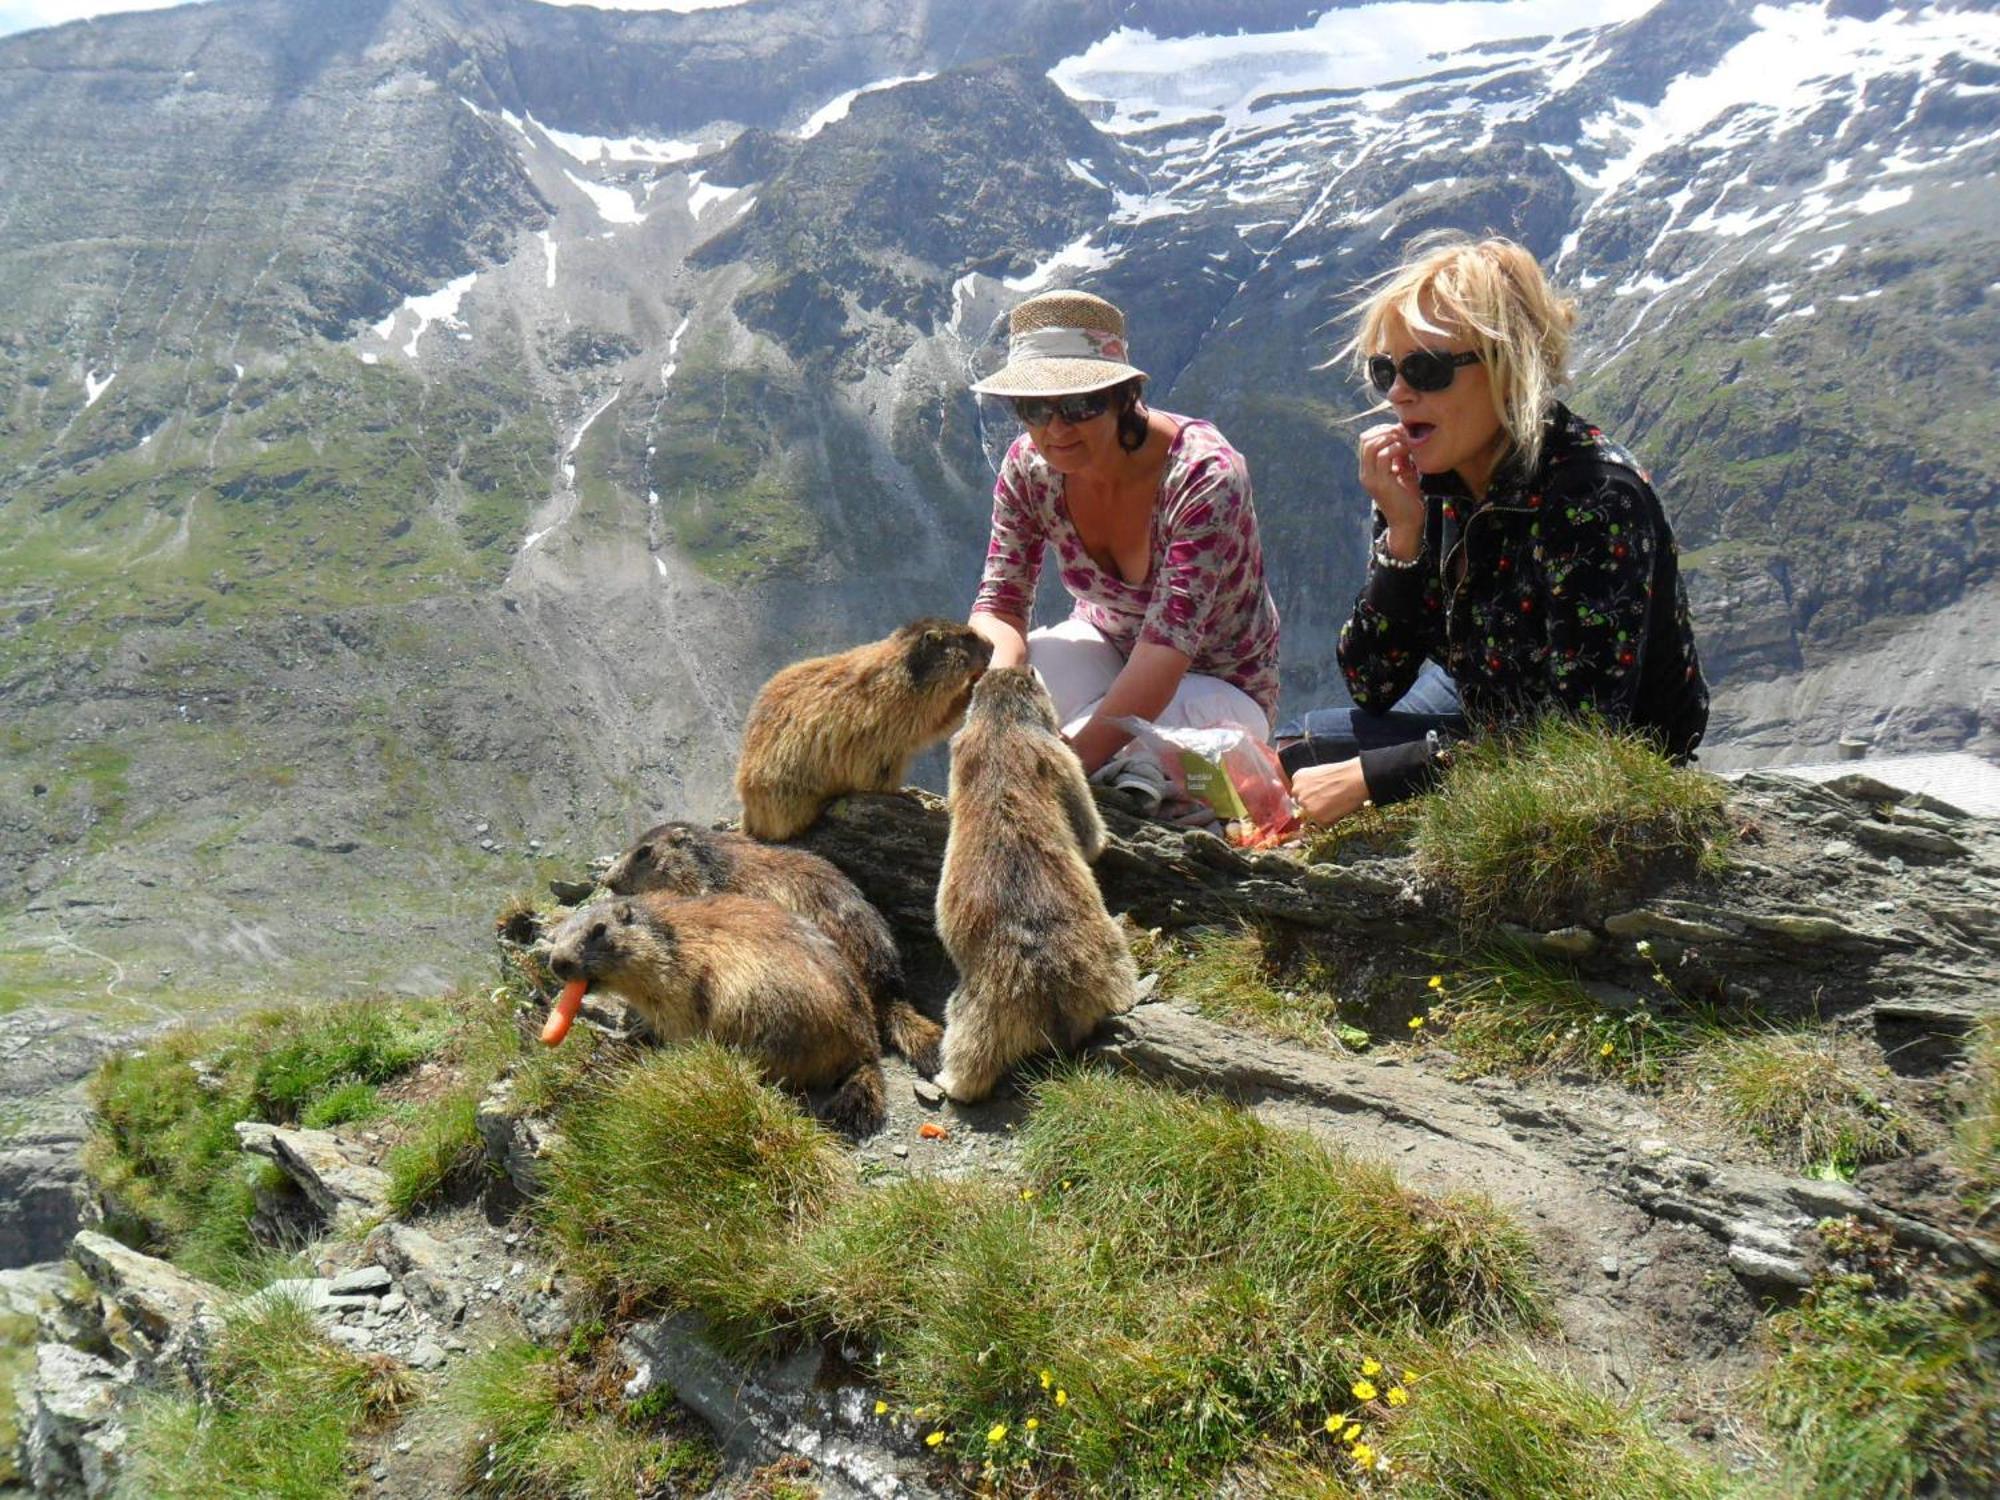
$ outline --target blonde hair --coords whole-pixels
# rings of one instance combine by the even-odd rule
[[[1576,306],[1551,288],[1534,256],[1518,243],[1498,235],[1475,241],[1456,232],[1422,236],[1410,246],[1402,266],[1386,274],[1358,310],[1357,334],[1341,353],[1349,354],[1364,380],[1370,355],[1383,350],[1392,323],[1410,332],[1453,333],[1469,337],[1487,371],[1496,414],[1523,466],[1532,469],[1538,460],[1544,424],[1555,403],[1555,390],[1569,378],[1566,365]]]

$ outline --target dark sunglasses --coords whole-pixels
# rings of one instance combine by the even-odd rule
[[[1457,368],[1479,362],[1481,356],[1475,351],[1452,353],[1419,349],[1404,357],[1399,363],[1385,353],[1370,357],[1367,367],[1370,380],[1378,391],[1386,394],[1393,385],[1399,373],[1410,388],[1422,392],[1442,391],[1451,385]]]
[[[1094,419],[1109,409],[1114,399],[1114,390],[1106,390],[1051,398],[1031,397],[1013,398],[1013,406],[1018,419],[1027,427],[1040,427],[1059,414],[1067,423],[1074,425]]]

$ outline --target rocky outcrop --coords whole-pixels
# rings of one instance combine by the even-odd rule
[[[1900,1066],[1918,1072],[1948,1057],[1975,1014],[2000,1009],[2000,950],[1987,912],[2000,906],[2000,827],[1923,796],[1907,794],[1861,773],[1822,785],[1759,771],[1742,777],[1730,807],[1736,834],[1715,875],[1656,872],[1637,885],[1597,891],[1588,910],[1552,929],[1504,922],[1492,931],[1468,930],[1448,894],[1427,888],[1406,854],[1345,845],[1327,862],[1307,863],[1287,851],[1242,852],[1206,832],[1185,833],[1105,809],[1113,839],[1095,869],[1109,907],[1145,925],[1180,928],[1264,920],[1309,928],[1342,956],[1351,987],[1362,992],[1373,975],[1428,969],[1432,957],[1501,937],[1577,965],[1586,977],[1633,990],[1654,989],[1663,973],[1678,994],[1750,1001],[1778,1014],[1869,1015]],[[935,954],[931,912],[947,829],[940,801],[922,794],[847,798],[834,804],[802,841],[844,869],[913,946]]]
[[[300,1189],[320,1216],[338,1232],[377,1221],[388,1213],[389,1176],[373,1164],[371,1152],[329,1131],[284,1128],[257,1122],[238,1123],[236,1131],[242,1149],[275,1162]]]

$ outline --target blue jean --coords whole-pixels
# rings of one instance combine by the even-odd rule
[[[1272,739],[1280,748],[1280,760],[1288,774],[1309,766],[1337,763],[1356,758],[1364,751],[1422,740],[1434,729],[1455,737],[1466,733],[1467,723],[1453,679],[1434,662],[1426,661],[1408,692],[1387,713],[1377,714],[1354,708],[1311,710],[1278,726]]]

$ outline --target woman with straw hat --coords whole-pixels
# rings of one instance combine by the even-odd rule
[[[1235,721],[1264,739],[1278,698],[1279,616],[1267,586],[1247,465],[1211,423],[1150,409],[1141,398],[1146,374],[1128,363],[1124,316],[1113,304],[1082,291],[1058,290],[1031,297],[1011,311],[1008,363],[972,388],[977,394],[1007,398],[1025,430],[1010,446],[997,477],[990,543],[970,624],[994,644],[993,667],[1032,664],[1052,694],[1067,738],[1089,773],[1110,762],[1129,737],[1114,721],[1135,716],[1168,727],[1203,727]],[[1063,624],[1030,631],[1031,608],[1043,559],[1051,544],[1075,607]]]

